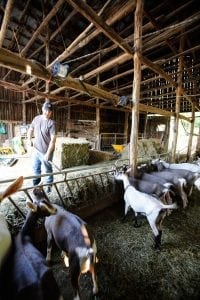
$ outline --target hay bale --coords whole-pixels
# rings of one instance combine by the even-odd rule
[[[113,154],[109,152],[94,150],[89,150],[89,157],[88,164],[94,164],[105,161],[109,161],[113,159]]]
[[[69,168],[71,167],[83,165],[87,165],[88,164],[89,154],[89,143],[87,140],[78,138],[80,139],[67,138],[69,137],[63,138],[64,137],[60,138],[57,138],[56,145],[56,147],[54,155],[54,161],[57,166],[61,169]]]

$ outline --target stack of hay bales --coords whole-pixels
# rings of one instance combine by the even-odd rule
[[[85,139],[80,138],[76,139],[67,137],[58,137],[56,143],[56,147],[53,160],[56,165],[61,169],[64,169],[76,166],[84,165],[88,165],[89,153],[89,142]]]
[[[138,163],[147,162],[149,159],[158,157],[158,156],[164,152],[164,150],[161,145],[160,142],[160,140],[156,139],[140,139],[142,140],[138,140]],[[123,152],[122,151],[121,159],[129,159],[129,145],[130,144],[126,145]]]

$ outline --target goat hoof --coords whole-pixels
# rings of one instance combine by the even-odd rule
[[[161,246],[156,246],[158,245],[154,246],[154,250],[157,252],[160,252],[161,250]]]
[[[47,266],[51,266],[52,264],[51,260],[46,260],[46,262]]]
[[[137,228],[141,227],[141,225],[137,223],[134,223],[134,227]]]
[[[122,218],[121,221],[121,223],[125,223],[126,221],[126,219]]]

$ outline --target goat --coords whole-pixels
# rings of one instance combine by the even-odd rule
[[[24,300],[28,299],[35,300],[54,300],[63,299],[60,293],[59,289],[52,272],[51,268],[48,267],[45,259],[41,252],[33,245],[32,236],[32,232],[39,217],[50,216],[48,215],[56,213],[56,209],[48,200],[42,190],[37,188],[33,190],[33,202],[31,199],[27,199],[26,203],[30,210],[27,215],[25,222],[21,230],[15,238],[12,251],[2,269],[0,285],[1,299],[7,299]]]
[[[47,254],[46,259],[49,263],[51,259],[52,243],[53,239],[56,244],[60,249],[64,255],[64,260],[67,267],[67,260],[69,256],[69,265],[71,277],[71,281],[74,293],[74,299],[80,299],[79,284],[79,278],[82,273],[86,273],[88,270],[91,273],[93,282],[93,294],[98,294],[97,278],[96,280],[95,268],[96,254],[97,250],[95,241],[88,229],[85,222],[78,216],[67,211],[63,208],[57,205],[55,205],[57,209],[57,214],[47,217],[45,221],[45,226],[47,233]]]
[[[159,159],[155,159],[157,160],[153,160],[152,163],[155,163],[157,161],[161,162],[164,166],[165,168],[170,169],[182,169],[194,172],[200,173],[200,166],[198,165],[196,165],[192,163],[181,163],[175,164],[177,163],[171,163],[171,164],[166,162],[166,161]]]
[[[193,187],[194,185],[199,191],[199,185],[197,180],[200,176],[200,174],[197,172],[193,172],[189,170],[185,169],[178,169],[166,168],[165,164],[160,160],[155,160],[151,162],[153,163],[151,164],[155,165],[158,171],[167,170],[174,174],[180,178],[185,178],[186,182],[187,182],[188,190],[188,195],[191,195]]]
[[[149,182],[148,180],[142,179],[138,179],[134,177],[129,175],[131,169],[126,165],[123,165],[122,170],[122,171],[127,173],[129,177],[130,184],[133,184],[135,188],[141,192],[149,194],[157,197],[165,204],[170,204],[172,203],[172,199],[170,195],[170,185],[164,185],[158,182],[156,182],[156,180],[153,182]]]
[[[147,171],[145,166],[141,167],[137,167],[136,171],[135,176],[137,179],[141,179],[154,183],[156,182],[170,189],[173,188],[173,184],[166,179],[161,177],[158,178],[157,176],[153,175],[150,173],[146,173]]]
[[[1,213],[0,215],[0,259],[0,269],[4,262],[11,248],[12,241],[11,240],[11,235],[9,231],[7,223],[3,215]],[[8,187],[5,191],[1,192],[0,193],[0,202],[7,197],[16,192],[20,189],[23,183],[23,178],[22,176],[17,179],[11,184]]]
[[[176,209],[177,207],[176,203],[171,204],[167,205],[164,204],[156,198],[150,195],[141,192],[137,190],[131,185],[127,173],[119,172],[114,174],[115,180],[123,181],[124,189],[125,212],[125,216],[130,206],[134,210],[136,217],[138,213],[145,215],[153,232],[155,239],[155,249],[160,250],[161,244],[162,228],[162,224],[165,214],[160,214],[167,209]]]
[[[172,183],[175,188],[176,195],[180,197],[182,201],[183,207],[184,209],[187,205],[188,201],[187,196],[184,190],[184,187],[186,187],[187,183],[185,179],[184,178],[180,178],[174,174],[173,175],[170,171],[164,170],[163,171],[157,172],[156,171],[151,173],[153,175],[167,179],[168,181]]]
[[[187,186],[187,183],[185,179],[181,177],[181,178],[177,176],[168,170],[163,170],[159,172],[157,171],[152,171],[152,169],[156,170],[157,169],[156,165],[153,164],[149,167],[148,165],[146,166],[141,167],[139,171],[141,173],[148,172],[150,169],[150,175],[157,177],[157,180],[165,180],[167,184],[170,183],[172,184],[172,187],[171,187],[178,197],[181,199],[183,207],[184,209],[187,205],[188,201],[187,196],[183,188]]]

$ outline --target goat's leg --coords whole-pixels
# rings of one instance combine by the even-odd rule
[[[159,232],[157,236],[155,236],[155,250],[160,250],[161,248],[161,244],[162,230],[157,231]]]
[[[156,220],[156,225],[158,229],[158,233],[159,232],[157,236],[155,238],[155,249],[160,250],[161,246],[162,229],[162,225],[163,221],[167,214],[167,212],[165,211],[160,211],[160,212]]]
[[[188,203],[188,199],[186,194],[184,190],[183,189],[183,185],[179,180],[178,185],[178,190],[180,194],[182,200],[183,206],[183,208],[187,208],[186,207]]]
[[[47,249],[46,260],[49,264],[51,260],[52,246],[53,239],[52,234],[50,231],[47,231]]]
[[[127,214],[127,213],[130,208],[129,203],[128,205],[127,201],[125,201],[125,211],[123,216],[121,220],[122,222],[126,222],[125,221]]]
[[[92,276],[93,286],[93,293],[94,295],[98,293],[98,289],[97,278],[96,274],[95,265],[97,261],[97,250],[96,241],[94,240],[92,245],[93,251],[93,259],[90,266],[90,271]]]
[[[92,262],[90,268],[90,272],[92,276],[93,286],[93,293],[95,296],[98,292],[98,287],[96,274],[95,270],[95,266],[94,262]]]
[[[79,258],[75,255],[77,254],[71,254],[69,257],[69,262],[71,278],[71,283],[73,288],[74,294],[74,300],[80,300],[79,289],[79,283],[80,269]]]
[[[134,227],[137,228],[141,226],[142,225],[138,224],[138,215],[139,214],[135,213],[135,218]]]
[[[155,239],[155,248],[156,250],[160,250],[161,244],[161,234],[163,233],[160,233],[156,225],[156,221],[159,214],[159,211],[155,210],[157,211],[154,211],[149,215],[147,217],[149,223],[154,235]]]

